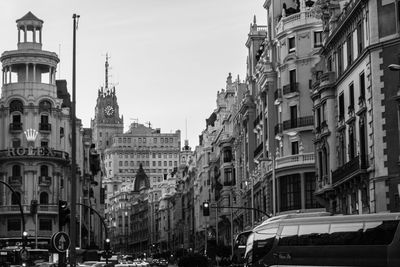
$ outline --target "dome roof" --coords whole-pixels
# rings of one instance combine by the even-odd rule
[[[147,189],[151,186],[150,185],[149,179],[144,170],[142,166],[142,164],[141,163],[137,172],[134,184],[134,190],[135,192],[139,192],[143,190]]]
[[[29,11],[28,13],[21,18],[15,21],[17,22],[17,23],[21,21],[37,21],[43,23],[43,20],[40,19],[36,17],[33,13]]]

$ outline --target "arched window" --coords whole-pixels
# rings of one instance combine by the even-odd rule
[[[49,176],[48,167],[47,165],[41,165],[40,168],[40,176],[48,177]]]
[[[20,177],[21,175],[21,166],[19,165],[13,165],[12,170],[12,176],[15,177]]]
[[[11,205],[18,205],[20,203],[21,195],[19,192],[16,192],[12,194],[11,201]]]
[[[40,204],[49,204],[49,197],[47,192],[41,192],[40,195]]]
[[[51,106],[52,108],[51,102],[47,100],[44,100],[39,103],[39,113],[46,112],[51,113]]]
[[[23,113],[23,104],[21,100],[14,100],[10,102],[10,114],[16,111],[21,112],[19,113]]]

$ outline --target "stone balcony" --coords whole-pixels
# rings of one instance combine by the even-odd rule
[[[289,30],[296,27],[302,26],[313,23],[321,23],[321,21],[315,17],[311,11],[312,10],[306,10],[301,12],[300,12],[284,17],[281,18],[276,27],[276,34],[278,35],[285,31]]]
[[[58,204],[39,204],[38,207],[38,214],[51,214],[55,215],[58,214]],[[19,205],[2,205],[4,206],[0,206],[0,215],[9,214],[14,214],[19,215],[20,213]],[[25,215],[30,214],[30,205],[23,204],[22,207],[23,211]]]
[[[311,153],[307,153],[292,155],[281,157],[276,158],[275,162],[276,166],[275,165],[276,170],[278,170],[282,168],[295,166],[310,165],[315,164],[315,155],[312,151]],[[272,171],[272,162],[268,160],[265,170],[268,172]]]

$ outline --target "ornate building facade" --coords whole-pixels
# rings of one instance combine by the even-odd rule
[[[388,68],[389,64],[398,64],[400,47],[399,34],[399,1],[360,1],[320,2],[317,7],[324,24],[324,47],[321,51],[321,62],[314,70],[313,100],[316,120],[316,129],[315,140],[317,155],[317,187],[316,194],[327,209],[335,213],[358,214],[400,210],[399,193],[399,168],[398,164],[399,146],[398,93],[399,75]]]
[[[70,171],[71,131],[75,130],[77,134],[77,152],[78,178],[82,172],[83,151],[80,119],[73,128],[70,121],[70,101],[65,81],[56,81],[56,71],[59,58],[55,53],[42,50],[42,36],[43,22],[29,11],[25,16],[17,20],[18,39],[17,50],[6,51],[2,53],[0,60],[2,64],[2,82],[0,106],[0,179],[11,186],[15,192],[14,195],[6,186],[0,185],[0,239],[3,245],[16,245],[15,241],[21,240],[21,234],[24,228],[28,233],[28,245],[32,247],[48,247],[52,234],[63,228],[58,222],[58,200],[70,200]],[[21,203],[24,215],[24,225],[20,215],[17,203]],[[82,195],[80,189],[77,193],[77,202]],[[81,188],[80,181],[76,188]]]

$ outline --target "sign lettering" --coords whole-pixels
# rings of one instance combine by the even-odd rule
[[[7,156],[9,157],[20,156],[45,156],[54,157],[55,155],[53,148],[43,147],[36,148],[32,147],[26,148],[22,147],[18,147],[16,148],[8,148],[7,152]],[[66,158],[66,154],[63,152],[63,158]]]

